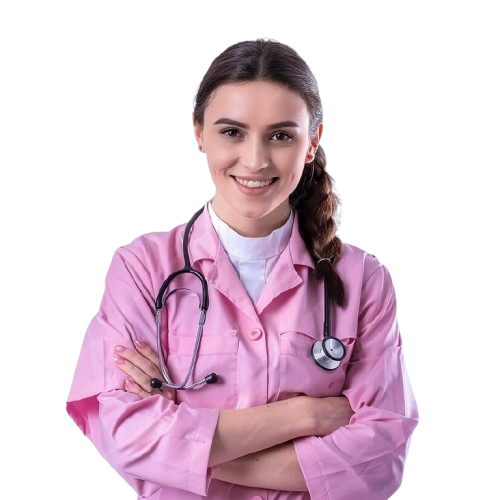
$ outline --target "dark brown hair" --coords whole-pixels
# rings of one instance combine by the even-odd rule
[[[203,124],[205,110],[215,90],[223,84],[245,81],[267,81],[281,84],[300,95],[306,103],[310,118],[310,136],[312,137],[323,120],[323,112],[316,79],[306,63],[291,47],[275,41],[258,39],[254,41],[245,41],[230,46],[213,61],[201,83],[195,99],[194,118],[199,124]],[[341,242],[336,235],[338,224],[337,212],[340,202],[335,192],[333,179],[326,171],[326,159],[323,149],[319,146],[313,161],[305,165],[299,184],[288,200],[298,214],[300,232],[311,255],[316,263],[316,276],[325,280],[327,291],[333,302],[341,306],[345,305],[346,297],[344,286],[333,265],[341,253]]]

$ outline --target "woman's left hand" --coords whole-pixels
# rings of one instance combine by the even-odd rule
[[[157,378],[163,381],[163,378],[159,369],[159,360],[157,354],[142,340],[136,339],[134,342],[137,349],[130,349],[120,345],[115,346],[115,353],[114,357],[115,365],[130,377],[125,382],[125,388],[127,392],[135,393],[144,399],[153,395],[158,394],[175,402],[175,391],[167,388],[156,389],[152,389],[150,383],[152,378]]]

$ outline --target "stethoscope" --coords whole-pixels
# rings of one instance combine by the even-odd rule
[[[180,390],[193,389],[206,384],[212,384],[218,382],[218,374],[210,373],[202,379],[192,384],[187,384],[193,372],[198,354],[204,325],[209,304],[207,281],[202,273],[192,267],[189,259],[188,246],[189,237],[193,224],[203,211],[203,207],[195,213],[186,226],[183,238],[183,245],[184,267],[168,276],[160,287],[155,303],[156,313],[155,318],[157,337],[157,347],[159,358],[160,371],[165,381],[152,377],[150,384],[152,389],[158,389],[165,387]],[[202,296],[199,304],[200,312],[197,334],[195,341],[191,363],[184,379],[181,384],[175,384],[171,379],[168,373],[161,339],[162,319],[162,310],[168,298],[181,289],[175,289],[165,294],[172,281],[178,276],[184,274],[191,274],[197,277],[201,284],[202,290]],[[316,365],[328,371],[335,370],[340,364],[346,353],[344,344],[337,338],[329,334],[332,330],[330,300],[325,283],[324,318],[324,334],[323,339],[314,342],[311,349],[312,358]]]

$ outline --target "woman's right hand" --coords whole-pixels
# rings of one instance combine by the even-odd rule
[[[136,349],[129,349],[120,345],[115,346],[115,364],[122,372],[126,373],[129,377],[125,382],[125,388],[127,392],[135,393],[144,399],[153,395],[157,394],[175,402],[175,390],[167,388],[156,389],[152,389],[150,383],[152,378],[157,378],[164,381],[159,368],[159,360],[157,355],[151,348],[151,347],[141,340],[135,340]]]
[[[330,434],[341,427],[348,425],[351,417],[354,413],[348,399],[342,396],[318,398],[306,396],[297,396],[301,399],[302,410],[307,416],[306,421],[308,422],[307,435],[321,436],[325,436]]]

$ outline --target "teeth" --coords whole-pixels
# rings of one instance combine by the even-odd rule
[[[273,180],[272,179],[267,181],[260,181],[246,180],[235,177],[236,181],[240,184],[250,188],[259,188],[267,186],[271,184]]]

